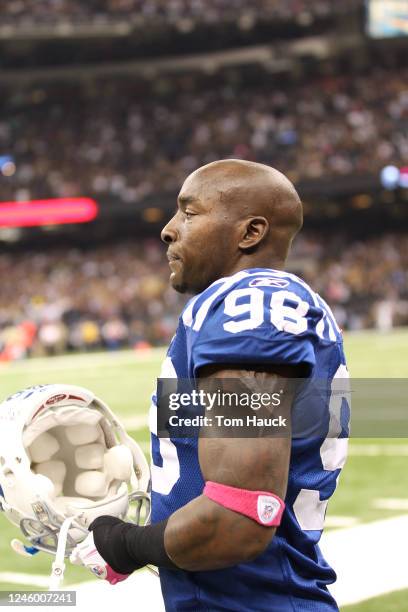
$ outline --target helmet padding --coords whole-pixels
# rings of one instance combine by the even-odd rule
[[[76,465],[80,468],[88,470],[94,470],[103,468],[104,462],[104,453],[105,449],[102,444],[95,443],[93,444],[86,444],[79,446],[75,449],[75,459]]]
[[[105,497],[108,491],[108,484],[106,474],[95,470],[83,472],[76,477],[75,484],[75,489],[78,495],[90,497]]]
[[[41,474],[45,476],[50,479],[54,486],[54,495],[57,496],[61,494],[63,489],[63,484],[66,474],[66,467],[63,461],[59,460],[50,460],[37,464],[33,466],[33,471],[37,474]]]
[[[29,451],[31,459],[34,463],[40,463],[48,461],[59,450],[60,446],[56,438],[49,433],[45,431],[38,436],[32,443],[29,448]]]
[[[132,454],[129,448],[124,445],[118,445],[109,449],[104,456],[104,466],[107,473],[111,478],[128,481],[130,479],[133,462]]]
[[[84,424],[79,424],[66,427],[65,431],[69,442],[73,445],[80,445],[89,444],[96,441],[99,435],[99,430],[95,425]]]

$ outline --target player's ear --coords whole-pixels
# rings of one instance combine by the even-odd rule
[[[246,220],[243,228],[242,237],[239,246],[240,249],[247,250],[252,248],[256,246],[265,238],[268,233],[269,229],[269,224],[268,220],[264,217],[255,217]]]

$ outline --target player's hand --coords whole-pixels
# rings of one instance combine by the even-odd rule
[[[102,557],[97,550],[94,541],[93,532],[90,532],[83,542],[77,545],[72,552],[70,556],[71,563],[78,565],[83,565],[91,571],[98,578],[106,580],[113,585],[126,579],[131,574],[121,574],[112,569],[106,561]]]

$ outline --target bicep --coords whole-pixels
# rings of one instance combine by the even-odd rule
[[[250,561],[262,553],[269,544],[276,531],[276,527],[266,527],[245,515],[226,508],[205,495],[201,495],[171,515],[166,528],[165,545],[169,555],[179,567],[192,571],[202,571],[218,569]],[[253,437],[227,437],[222,429],[218,432],[216,427],[205,427],[200,429],[199,450],[200,467],[205,481],[211,481],[241,489],[267,491],[284,499],[286,492],[290,454],[290,430],[279,436],[267,436],[261,428],[252,432]],[[200,371],[199,386],[202,390],[256,392],[261,387],[270,391],[285,388],[288,392],[284,394],[285,400],[279,410],[290,414],[291,404],[290,386],[285,377],[298,375],[297,371],[266,372],[261,370],[244,371],[226,367],[222,369],[211,366]]]
[[[290,455],[290,437],[280,438],[248,438],[244,439],[228,438],[201,438],[199,442],[199,457],[201,470],[205,481],[211,481],[243,489],[252,490],[268,491],[284,499],[286,492]]]
[[[286,392],[282,396],[282,401],[279,406],[255,412],[249,408],[239,412],[244,419],[246,411],[250,416],[262,417],[283,415],[288,425],[276,435],[271,435],[271,430],[260,427],[243,427],[241,431],[246,437],[226,437],[229,430],[212,426],[203,429],[199,441],[199,459],[204,481],[211,481],[244,489],[269,491],[284,499],[286,492],[291,448],[290,425],[291,406],[293,398],[288,376],[295,376],[297,371],[285,369],[278,374],[274,371],[238,370],[212,368],[200,373],[203,378],[199,380],[203,387],[212,389],[254,393],[258,391],[273,393],[285,387]],[[222,411],[222,407],[218,406],[218,412]]]

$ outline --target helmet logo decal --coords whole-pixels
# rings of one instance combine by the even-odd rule
[[[46,401],[46,404],[47,406],[55,404],[66,399],[67,399],[68,396],[65,394],[58,394],[53,396]]]

